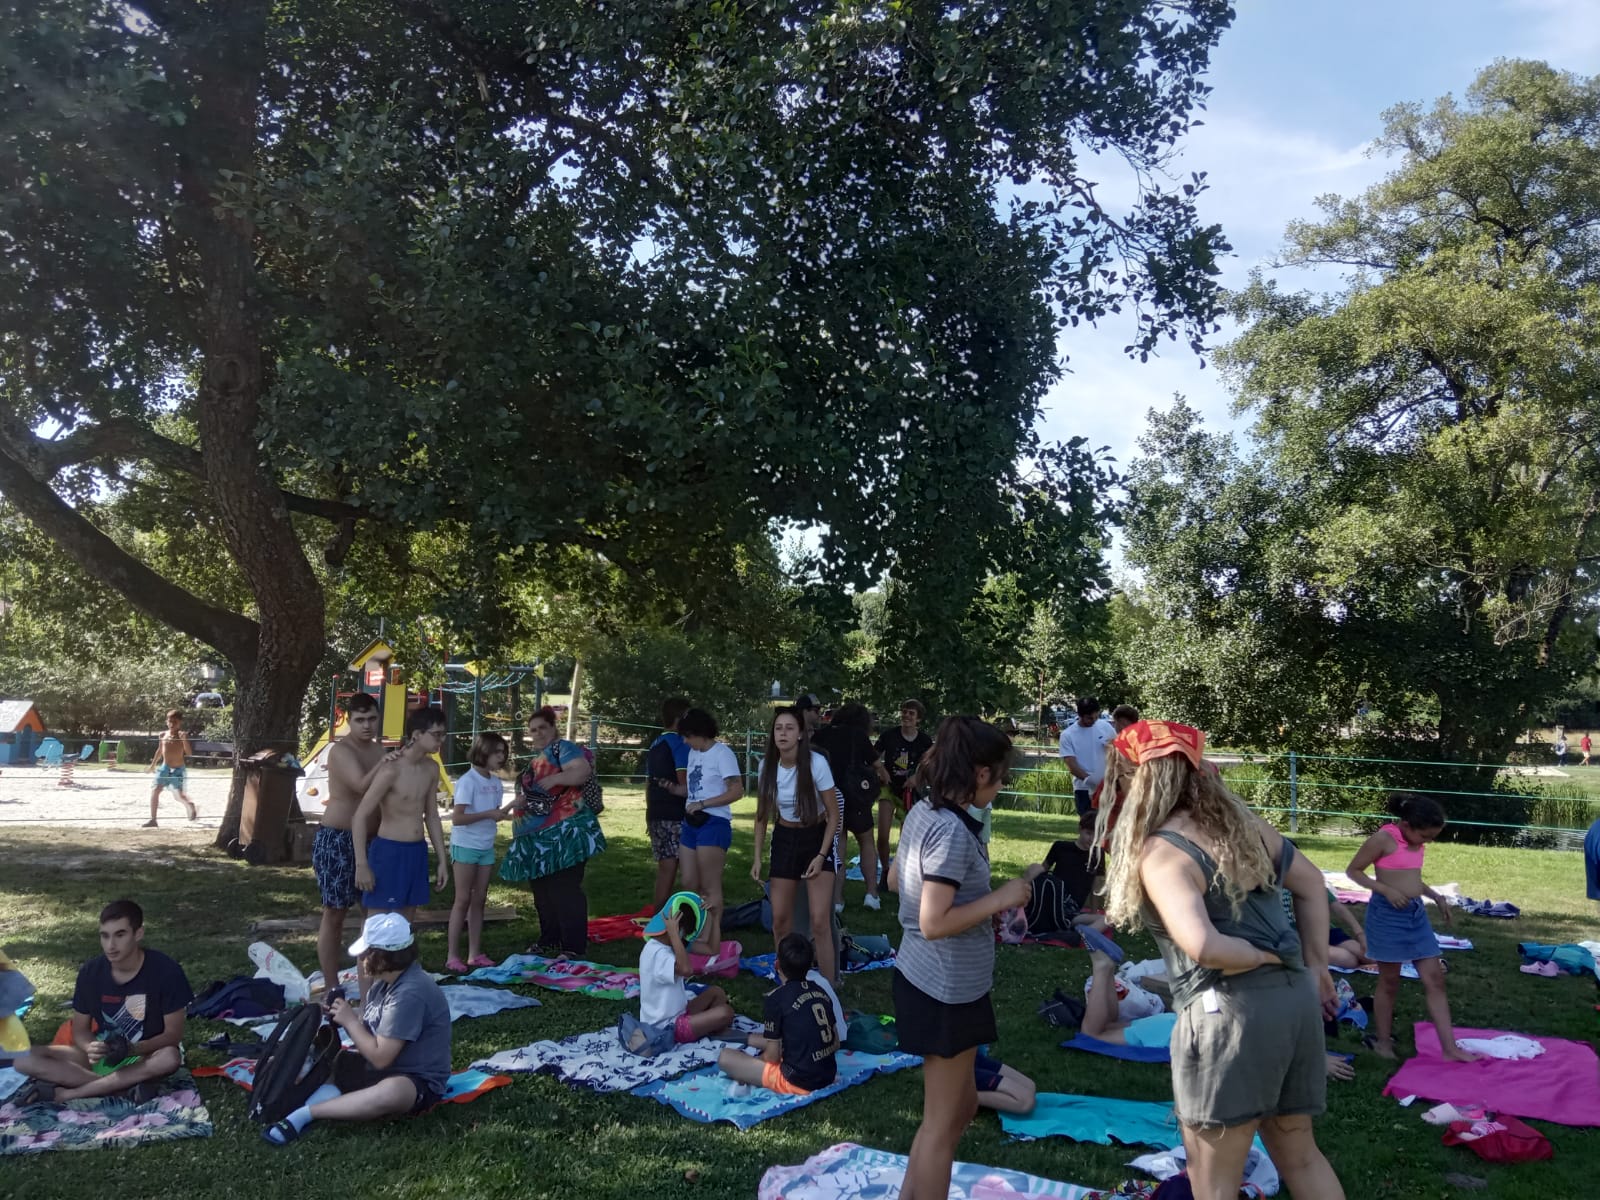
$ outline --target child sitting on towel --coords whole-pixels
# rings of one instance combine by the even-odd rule
[[[694,972],[687,947],[699,937],[706,923],[706,905],[699,895],[691,892],[675,893],[644,928],[645,945],[640,958],[640,1013],[636,1023],[628,1014],[623,1015],[622,1042],[632,1053],[645,1053],[675,1044],[691,1042],[729,1028],[736,1016],[722,988],[708,985],[697,995],[691,995],[683,981]]]
[[[761,1053],[756,1058],[734,1049],[724,1050],[719,1057],[720,1069],[737,1081],[782,1094],[804,1095],[833,1084],[837,1075],[836,1055],[840,1040],[832,997],[808,977],[815,964],[814,946],[805,936],[793,932],[784,937],[777,948],[776,967],[781,985],[767,994],[764,1004],[765,1029],[760,1033],[751,1034],[747,1043]]]
[[[975,1076],[978,1106],[1024,1116],[1035,1108],[1037,1090],[1035,1082],[1015,1068],[1001,1063],[985,1054],[986,1048],[980,1048],[975,1059]]]

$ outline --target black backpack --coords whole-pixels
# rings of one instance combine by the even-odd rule
[[[323,1010],[318,1005],[304,1004],[280,1018],[264,1045],[257,1061],[247,1115],[252,1120],[265,1125],[275,1124],[306,1102],[311,1094],[332,1076],[334,1060],[342,1048],[336,1028],[323,1022]]]
[[[1052,873],[1046,872],[1036,876],[1031,885],[1030,898],[1024,909],[1030,935],[1043,936],[1065,932],[1073,929],[1073,920],[1080,910],[1065,881]]]
[[[186,1009],[189,1017],[212,1019],[274,1016],[284,1011],[286,1004],[283,986],[268,979],[239,976],[227,981],[214,981],[199,993]]]

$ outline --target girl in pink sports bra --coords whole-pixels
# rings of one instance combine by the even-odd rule
[[[1372,890],[1364,918],[1368,956],[1379,964],[1379,980],[1374,999],[1372,1034],[1365,1040],[1368,1047],[1385,1058],[1397,1058],[1392,1035],[1395,1000],[1398,996],[1402,965],[1413,962],[1424,988],[1426,1006],[1437,1033],[1443,1058],[1471,1062],[1476,1057],[1458,1046],[1454,1037],[1439,946],[1423,904],[1423,896],[1433,899],[1447,926],[1453,923],[1449,904],[1421,880],[1426,845],[1436,839],[1445,824],[1445,814],[1436,800],[1420,794],[1400,793],[1390,798],[1390,811],[1398,818],[1367,838],[1350,862],[1346,872],[1353,881]]]

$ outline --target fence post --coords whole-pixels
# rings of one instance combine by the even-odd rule
[[[589,730],[588,747],[592,755],[598,752],[598,732],[599,720],[598,716],[591,715],[589,722]]]
[[[1288,755],[1289,765],[1289,795],[1290,829],[1291,834],[1298,832],[1298,797],[1297,758],[1295,753],[1291,750]]]
[[[480,728],[482,708],[482,679],[481,674],[474,673],[474,681],[472,716],[472,730],[475,741],[481,730]]]
[[[753,731],[747,728],[744,758],[745,787],[749,788],[753,775],[751,764],[753,751]]]

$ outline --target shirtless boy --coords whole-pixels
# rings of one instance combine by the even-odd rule
[[[157,811],[159,795],[164,788],[171,788],[186,808],[189,821],[195,820],[198,814],[195,806],[186,795],[186,758],[193,752],[188,736],[182,727],[183,710],[173,709],[166,714],[167,730],[160,736],[156,753],[147,771],[154,771],[159,767],[150,798],[150,819],[143,828],[157,828]]]
[[[323,907],[318,939],[318,959],[324,980],[331,984],[344,961],[343,928],[347,911],[356,901],[356,863],[351,826],[361,800],[383,763],[399,757],[399,750],[386,755],[379,737],[381,715],[376,697],[360,692],[349,698],[346,736],[332,743],[327,756],[329,797],[313,843],[312,864]]]
[[[409,922],[429,897],[426,838],[432,842],[438,863],[434,878],[435,888],[442,891],[447,885],[450,870],[437,802],[440,769],[432,756],[438,752],[445,736],[446,718],[439,708],[419,708],[407,719],[407,739],[397,760],[381,764],[366,790],[352,822],[352,840],[356,865],[355,880],[367,912],[401,912]],[[381,815],[377,835],[368,846],[369,819],[375,812]]]

